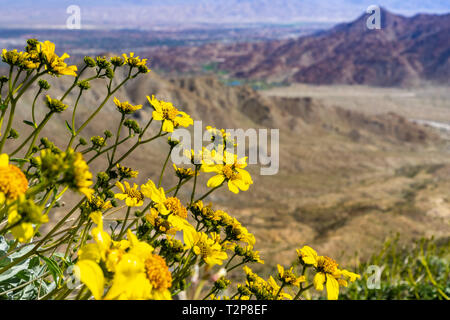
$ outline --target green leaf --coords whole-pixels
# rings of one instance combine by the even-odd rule
[[[37,125],[36,124],[32,122],[27,120],[23,120],[23,124],[24,123],[34,128],[37,128]]]
[[[69,124],[67,120],[65,122],[67,128],[72,135],[74,132],[72,128]]]
[[[57,262],[50,258],[44,257],[46,256],[39,255],[41,259],[42,259],[46,262],[47,266],[55,281],[55,283],[58,283],[61,278],[63,277],[63,273],[61,269],[59,267],[57,263]]]

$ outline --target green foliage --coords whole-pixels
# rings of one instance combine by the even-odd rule
[[[49,281],[44,279],[46,274],[47,265],[41,262],[40,257],[34,256],[18,263],[8,270],[0,275],[0,300],[10,299],[15,300],[25,300],[36,299],[43,296],[55,288],[55,283]],[[9,241],[0,236],[0,268],[6,265],[13,263],[21,257],[25,255],[31,250],[31,246],[24,247],[14,252],[15,241]]]
[[[449,279],[450,267],[450,238],[438,241],[431,239],[422,239],[414,243],[413,247],[406,247],[399,244],[398,237],[386,241],[384,247],[379,254],[372,256],[367,262],[360,264],[358,271],[363,277],[349,285],[348,289],[340,295],[340,299],[363,300],[408,300],[415,299],[426,300],[447,299],[450,295],[450,283]],[[369,266],[378,266],[382,270],[379,284],[379,288],[370,289],[372,283],[376,276],[375,271],[370,271]]]

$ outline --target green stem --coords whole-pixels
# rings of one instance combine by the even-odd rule
[[[75,137],[79,135],[80,133],[101,110],[108,101],[112,95],[130,79],[131,78],[127,77],[112,91],[107,90],[109,91],[102,103],[97,108],[81,126],[75,133],[71,138],[66,149],[68,150],[71,146]]]
[[[122,113],[120,122],[116,133],[116,137],[115,142],[113,148],[112,154],[110,160],[110,166],[113,162],[116,151],[120,136],[122,125],[124,121],[125,117],[125,115],[126,114]]]
[[[2,151],[5,143],[11,129],[14,117],[14,115],[17,103],[20,98],[25,92],[28,88],[37,78],[43,74],[44,73],[38,73],[23,87],[16,97],[17,98],[13,98],[11,93],[11,108],[7,125],[7,127],[2,138],[0,142],[0,154]]]
[[[285,283],[282,283],[282,284],[279,289],[276,295],[275,294],[275,299],[276,301],[278,297],[282,290],[285,285]]]
[[[166,158],[161,172],[160,175],[158,183],[158,189],[161,186],[163,175],[167,165],[169,159],[172,151],[173,149],[171,146],[170,149]]]
[[[99,152],[86,162],[89,164],[98,157],[103,154],[109,151],[115,147],[113,146],[106,148]],[[125,138],[118,142],[117,146],[121,145],[122,144],[131,138],[131,136],[129,136]],[[83,151],[80,152],[83,154],[89,153],[85,151],[87,150]]]
[[[194,182],[192,191],[191,195],[190,202],[189,206],[191,206],[194,201],[195,191],[196,191],[197,179],[199,166],[197,165],[195,165]]]
[[[76,102],[74,106],[74,107],[72,115],[72,136],[75,130],[75,116],[78,104],[82,94],[83,90],[84,89],[80,89],[80,91],[77,97]]]
[[[125,218],[122,225],[121,230],[117,239],[118,241],[124,234],[125,230],[125,226],[128,219],[130,213],[131,207],[128,207]]]
[[[224,183],[223,181],[219,186],[213,188],[201,197],[200,198],[196,200],[196,202],[202,200],[208,196],[213,192],[221,187]]]
[[[175,194],[174,192],[174,197],[176,197],[180,188],[182,180],[184,179],[180,178],[179,177],[179,181],[176,187]]]
[[[76,76],[74,81],[70,88],[67,90],[61,98],[60,101],[64,101],[64,100],[67,96],[73,89],[77,84],[80,77],[85,70],[86,70],[87,66],[86,64],[80,71],[78,75]],[[98,77],[96,76],[94,77],[90,77],[92,78],[87,79],[87,81],[92,80]]]
[[[0,153],[1,153],[7,138],[11,129],[15,111],[16,106],[16,102],[12,102],[8,121],[6,129],[0,142]]]
[[[297,300],[303,292],[304,292],[313,286],[313,284],[310,285],[304,288],[300,288],[300,289],[296,295],[293,300]]]
[[[39,135],[40,132],[50,119],[53,114],[52,110],[51,112],[47,113],[43,120],[42,121],[37,128],[34,129],[32,133],[28,136],[20,146],[13,151],[10,155],[11,156],[15,155],[18,152],[26,145],[31,138],[33,138],[32,142],[29,147],[27,152],[26,153],[25,158],[28,156],[33,147],[36,140]]]
[[[32,117],[33,123],[35,126],[36,127],[35,109],[35,105],[38,97],[42,91],[42,88],[40,88],[37,93],[33,101],[32,108]]]
[[[240,266],[244,264],[246,262],[243,262],[239,263],[232,267],[228,270],[226,271],[229,272]]]

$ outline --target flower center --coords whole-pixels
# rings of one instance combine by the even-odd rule
[[[11,164],[6,167],[0,168],[0,192],[4,193],[5,197],[11,199],[16,199],[20,195],[25,193],[28,188],[28,182],[25,176],[21,170],[17,167]]]
[[[185,219],[187,218],[187,209],[183,206],[178,198],[174,197],[169,197],[164,203],[168,210],[175,215]]]
[[[169,107],[165,106],[167,107],[163,107],[163,115],[164,119],[173,120],[175,119],[179,112],[176,108],[172,106]]]
[[[200,250],[200,255],[205,258],[206,257],[207,257],[211,254],[211,250],[209,246],[205,243],[203,242],[199,242],[197,245]]]
[[[172,283],[172,277],[170,272],[165,261],[162,257],[158,255],[153,254],[145,260],[145,264],[146,274],[152,286],[158,290],[165,290],[171,287]]]
[[[318,257],[318,267],[319,271],[332,274],[336,272],[337,270],[338,265],[335,260],[326,256],[320,256],[322,257]]]
[[[130,197],[132,198],[136,198],[139,201],[143,200],[144,198],[143,194],[138,190],[129,188],[131,189],[126,190],[126,194]]]
[[[225,165],[222,170],[224,176],[229,180],[234,180],[239,178],[240,176],[240,174],[234,171],[232,165]]]

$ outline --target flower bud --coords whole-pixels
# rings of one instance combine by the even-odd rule
[[[109,67],[107,69],[106,67],[105,73],[107,78],[112,79],[114,78],[114,74],[115,75],[113,70]]]
[[[87,56],[85,56],[84,59],[85,64],[90,68],[92,68],[96,66],[96,62],[91,57]]]
[[[85,80],[78,82],[77,85],[81,90],[89,90],[91,87],[89,81]]]
[[[68,108],[68,105],[65,104],[59,100],[55,99],[53,99],[48,95],[46,95],[45,102],[47,106],[52,112],[59,113],[63,112],[64,110]]]
[[[110,67],[110,63],[105,57],[101,57],[99,55],[96,59],[97,66],[101,69],[106,69]]]
[[[12,127],[9,133],[8,139],[18,139],[19,137],[19,133],[14,129]]]
[[[120,67],[124,65],[125,64],[125,60],[121,57],[115,56],[117,57],[112,57],[110,60],[112,64],[116,67]]]
[[[80,137],[79,140],[79,144],[84,146],[87,145],[87,141],[82,137]]]
[[[103,132],[105,133],[104,134],[106,138],[110,138],[114,135],[108,130],[107,130]]]
[[[42,79],[41,78],[38,82],[38,84],[41,90],[49,90],[51,86],[50,85],[46,80]]]

